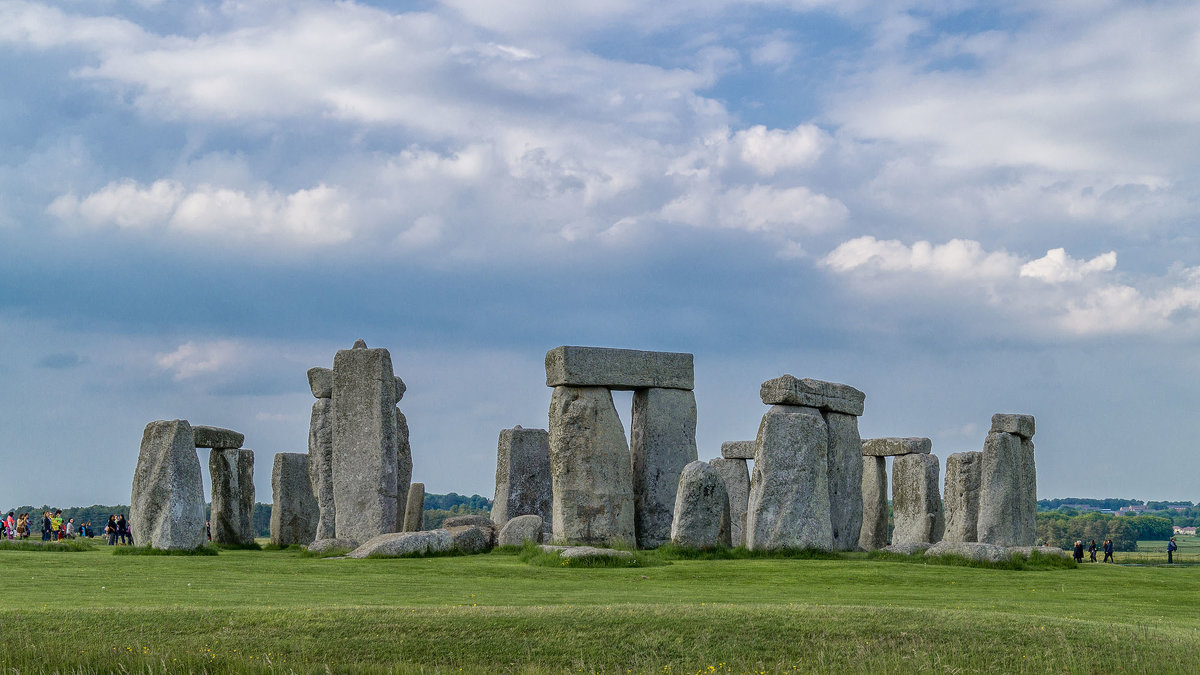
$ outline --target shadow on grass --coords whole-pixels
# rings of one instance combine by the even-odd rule
[[[218,555],[218,550],[210,546],[201,546],[194,549],[186,549],[182,550],[172,549],[158,549],[147,546],[127,546],[114,548],[113,555],[128,556],[214,556]]]
[[[628,550],[624,547],[615,546],[611,548],[630,554],[631,558],[621,555],[593,555],[568,559],[562,557],[558,551],[548,551],[541,549],[539,545],[532,542],[526,542],[524,546],[518,550],[518,556],[521,561],[532,566],[575,569],[616,568],[633,568],[659,566],[669,564],[653,556],[653,552]]]
[[[68,540],[48,542],[25,540],[0,540],[0,550],[52,552],[80,552],[93,550],[94,544],[85,540]]]
[[[248,550],[259,551],[264,550],[262,546],[256,542],[250,542],[248,543],[214,543],[213,546],[220,550]]]
[[[743,560],[766,559],[829,560],[845,559],[840,553],[814,549],[749,550],[743,547],[734,548],[722,547],[700,550],[685,548],[668,543],[653,550],[653,554],[664,560]]]

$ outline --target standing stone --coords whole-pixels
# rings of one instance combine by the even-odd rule
[[[709,466],[721,476],[729,499],[730,519],[731,547],[742,547],[746,546],[745,535],[745,529],[750,487],[750,477],[747,459],[725,458],[710,459]]]
[[[977,526],[979,515],[981,476],[983,457],[981,452],[965,452],[948,455],[944,487],[945,531],[942,541],[951,542],[975,542],[977,538]]]
[[[403,531],[403,527],[406,517],[406,510],[413,466],[409,438],[409,430],[406,418],[398,408],[395,410],[397,431],[396,462],[396,497],[397,511],[395,524],[397,531]],[[396,378],[397,386],[403,385],[399,378]]]
[[[253,524],[254,488],[253,477],[254,455],[251,449],[212,449],[209,458],[209,466],[212,489],[210,529],[213,542],[227,544],[252,544],[256,534]]]
[[[309,439],[308,443],[310,480],[319,509],[319,517],[316,535],[317,540],[331,539],[336,538],[335,521],[335,505],[332,466],[333,462],[332,419],[333,402],[331,398],[319,398],[314,402],[311,413]]]
[[[625,434],[608,388],[559,386],[554,388],[549,414],[549,441],[552,484],[552,531],[555,542],[576,542],[635,541],[634,503],[630,456]]]
[[[691,390],[651,388],[634,391],[630,442],[635,502],[635,528],[638,548],[645,549],[658,547],[672,538],[672,523],[676,505],[676,493],[683,468],[697,459],[696,433],[697,411],[694,394]]]
[[[859,540],[859,549],[869,551],[881,549],[887,545],[888,525],[888,482],[885,457],[880,456],[862,456],[862,488],[863,519]]]
[[[522,546],[527,541],[541,544],[543,537],[543,526],[542,519],[536,515],[530,514],[511,517],[501,528],[497,536],[497,546]]]
[[[939,481],[940,467],[938,458],[931,454],[912,454],[899,457],[893,462],[893,513],[894,527],[892,544],[937,543],[942,539],[944,530],[943,509]]]
[[[862,442],[858,429],[858,416],[834,412],[825,412],[824,416],[829,432],[828,457],[828,471],[830,504],[829,508],[834,550],[852,551],[857,549],[863,520],[862,463]]]
[[[729,498],[721,475],[704,462],[694,460],[682,469],[677,490],[670,541],[677,546],[690,549],[702,550],[731,545]]]
[[[992,431],[986,437],[983,452],[977,533],[979,542],[1008,546],[1030,546],[1036,541],[1036,478],[1033,474],[1033,443],[1011,433]]]
[[[395,532],[397,528],[397,458],[398,452],[395,378],[388,349],[367,349],[360,339],[354,348],[336,352],[333,371],[333,452],[332,473],[335,508],[335,530],[338,537],[367,541],[380,534]]]
[[[828,428],[819,411],[812,408],[776,404],[763,416],[758,433],[746,524],[747,547],[752,550],[795,549],[812,548],[830,551],[834,545],[829,511],[828,450]]]
[[[424,528],[424,509],[425,487],[423,483],[412,483],[407,494],[407,502],[405,511],[404,532],[411,532],[422,531]]]
[[[526,515],[538,515],[545,531],[543,538],[548,541],[551,536],[551,509],[553,496],[550,462],[549,433],[542,429],[528,429],[518,426],[500,431],[498,441],[494,499],[490,518],[499,528],[515,517]]]
[[[314,541],[319,511],[309,478],[308,455],[304,453],[276,453],[272,473],[273,504],[270,525],[270,539],[272,545],[285,546],[293,544],[306,545]]]
[[[136,543],[160,549],[189,550],[205,544],[205,509],[201,471],[191,426],[186,420],[153,421],[145,427],[132,487],[130,517],[133,538]]]
[[[1019,502],[1020,526],[1018,530],[1019,537],[1022,542],[1021,546],[1035,544],[1037,540],[1036,524],[1037,502],[1037,489],[1034,445],[1031,439],[1022,437],[1021,441],[1022,457],[1022,472],[1019,493]]]

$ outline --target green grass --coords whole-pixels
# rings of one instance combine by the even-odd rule
[[[217,556],[219,553],[217,548],[211,545],[203,545],[193,549],[159,549],[146,546],[126,546],[113,548],[112,554],[118,556]]]
[[[258,551],[263,549],[263,546],[256,541],[252,541],[247,543],[211,543],[210,545],[220,550],[251,550]]]
[[[868,559],[866,554],[840,559],[761,558],[716,560],[673,559],[656,566],[629,568],[538,567],[524,563],[515,552],[432,558],[337,560],[305,557],[293,551],[222,551],[218,557],[115,556],[101,547],[74,555],[0,550],[0,672],[327,672],[392,672],[653,673],[822,671],[827,672],[1200,672],[1199,568],[1102,565],[1016,571]],[[45,649],[47,635],[65,636],[53,650]]]
[[[12,540],[0,539],[0,551],[25,551],[48,552],[80,552],[93,550],[93,546],[87,539],[80,539],[46,542],[31,539],[23,540]]]

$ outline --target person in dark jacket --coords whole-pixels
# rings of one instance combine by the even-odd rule
[[[112,546],[116,545],[117,541],[117,523],[114,515],[111,515],[105,527],[105,534],[107,538],[107,545]]]
[[[122,545],[133,545],[132,533],[127,519],[124,514],[119,514],[117,520],[118,535]]]
[[[42,541],[51,541],[52,527],[50,511],[45,511],[43,516],[42,535]]]
[[[1173,564],[1173,554],[1177,549],[1177,545],[1174,537],[1171,537],[1169,541],[1167,546],[1168,558],[1168,564]]]
[[[1076,563],[1083,563],[1083,554],[1084,550],[1083,545],[1081,540],[1078,540],[1074,543],[1073,556]]]
[[[1099,546],[1098,548],[1097,544],[1094,539],[1091,540],[1089,545],[1088,550],[1090,557],[1090,562],[1096,562],[1096,556]]]
[[[1113,556],[1114,549],[1114,545],[1111,539],[1107,539],[1103,544],[1104,558],[1104,562],[1111,562],[1115,563],[1115,560]]]

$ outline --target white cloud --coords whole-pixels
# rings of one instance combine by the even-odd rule
[[[237,360],[238,343],[228,340],[219,340],[212,342],[185,342],[171,352],[156,354],[154,360],[159,369],[170,373],[175,381],[185,380],[204,374],[217,373],[228,367]]]
[[[1014,276],[1020,263],[1019,258],[1003,251],[987,252],[978,241],[954,239],[944,244],[934,245],[927,241],[918,241],[910,247],[897,240],[880,241],[871,236],[864,236],[841,243],[822,260],[822,264],[838,273],[861,272],[918,272],[935,278],[952,281],[969,279],[982,280],[996,280]]]
[[[830,144],[830,136],[814,125],[802,124],[791,130],[769,129],[760,124],[735,133],[732,140],[740,159],[761,175],[771,176],[782,169],[811,166]]]
[[[1070,257],[1062,247],[1051,250],[1042,258],[1025,263],[1020,269],[1020,276],[1038,279],[1048,283],[1058,283],[1082,280],[1085,275],[1096,272],[1105,272],[1113,270],[1118,259],[1114,250],[1087,260],[1078,260]]]

